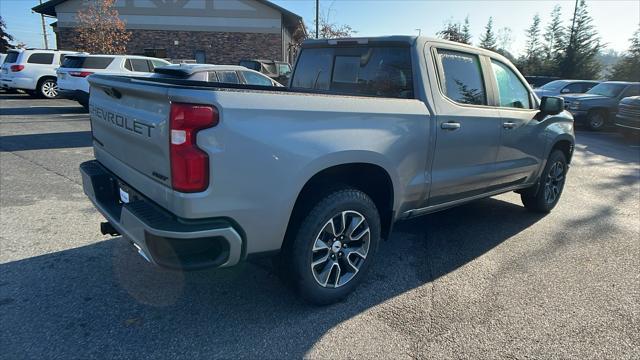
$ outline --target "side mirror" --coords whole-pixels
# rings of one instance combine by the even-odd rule
[[[540,112],[545,115],[554,115],[558,114],[564,110],[564,99],[560,97],[543,96],[541,100],[540,108]]]

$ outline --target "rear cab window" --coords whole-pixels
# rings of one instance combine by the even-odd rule
[[[66,56],[61,67],[64,68],[73,68],[96,69],[106,69],[113,61],[115,57],[108,57],[86,56]]]
[[[361,47],[347,47],[307,48],[302,50],[298,62],[291,84],[291,88],[347,95],[398,98],[414,98],[413,80],[410,48],[402,46],[371,46]]]
[[[28,57],[27,62],[27,63],[32,64],[38,64],[51,65],[53,62],[54,58],[54,54],[52,53],[33,53]]]

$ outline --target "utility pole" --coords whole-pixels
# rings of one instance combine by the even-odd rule
[[[316,32],[315,36],[317,40],[319,37],[319,0],[316,0],[316,19],[315,23],[316,27]]]
[[[46,25],[45,21],[44,14],[41,14],[41,22],[43,34],[44,45],[45,49],[49,49],[48,42],[48,38],[46,29]],[[39,0],[39,3],[42,4],[42,0]]]

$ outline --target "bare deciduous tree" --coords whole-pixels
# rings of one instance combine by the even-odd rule
[[[78,39],[79,48],[77,50],[93,53],[108,54],[122,54],[126,53],[126,46],[131,37],[131,32],[126,30],[126,24],[120,19],[119,14],[115,6],[116,0],[95,0],[90,2],[87,7],[79,11],[77,15],[78,25],[76,29],[76,35]]]

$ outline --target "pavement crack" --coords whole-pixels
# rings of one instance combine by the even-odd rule
[[[59,172],[45,166],[28,158],[17,153],[12,151],[8,151],[0,146],[0,148],[3,152],[7,152],[34,165],[38,167],[61,177],[77,185],[82,186],[82,184],[67,176]]]

